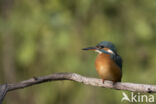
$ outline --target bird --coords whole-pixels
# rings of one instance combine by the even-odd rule
[[[121,82],[122,76],[122,64],[123,62],[121,57],[117,52],[117,50],[115,46],[112,42],[107,41],[103,41],[97,44],[97,45],[93,47],[83,48],[82,50],[88,51],[86,50],[88,50],[97,52],[98,54],[96,58],[95,63],[96,70],[98,74],[101,78],[102,79],[102,83],[104,83],[105,80],[109,80],[114,82]]]

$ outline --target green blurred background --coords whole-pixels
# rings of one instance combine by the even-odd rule
[[[97,73],[96,73],[94,64],[96,53],[92,52],[85,52],[80,49],[82,48],[95,45],[101,41],[111,41],[116,45],[118,52],[122,57],[124,61],[123,66],[123,81],[126,82],[145,83],[150,84],[156,84],[156,80],[155,76],[156,70],[156,28],[156,0],[1,0],[0,3],[0,83],[12,83],[21,81],[36,76],[42,76],[58,72],[71,72],[78,73],[85,76],[92,77],[98,77]],[[79,83],[68,81],[59,81],[55,82],[51,82],[42,84],[19,90],[13,91],[8,93],[4,101],[4,104],[121,104],[122,91],[88,86]]]

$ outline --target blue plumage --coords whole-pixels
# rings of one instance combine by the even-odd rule
[[[120,68],[121,70],[122,68],[122,58],[118,55],[111,55],[111,57]]]
[[[97,47],[103,47],[111,49],[114,53],[115,54],[112,54],[102,49],[99,50],[104,53],[112,55],[111,56],[111,57],[114,61],[120,68],[121,70],[122,68],[122,59],[117,53],[117,51],[115,45],[112,43],[107,41],[104,41],[100,42],[98,45],[97,43]]]
[[[96,69],[99,75],[102,79],[103,84],[105,80],[110,80],[114,82],[120,82],[122,77],[122,59],[118,54],[115,46],[111,42],[105,41],[103,41],[101,42],[94,47],[83,48],[83,50],[90,50],[95,51],[99,53],[96,58],[95,65],[96,65]]]
[[[99,43],[95,46],[99,47],[97,46],[102,46],[110,49],[114,52],[117,52],[115,45],[112,43],[107,41],[103,41]]]

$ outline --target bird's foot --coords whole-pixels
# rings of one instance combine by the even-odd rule
[[[102,79],[102,80],[103,85],[105,80],[103,79]]]
[[[117,83],[113,81],[112,86],[113,84],[113,86]]]

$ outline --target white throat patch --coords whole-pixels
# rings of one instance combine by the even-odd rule
[[[100,54],[103,53],[101,51],[97,50],[94,51],[97,52]]]
[[[106,50],[108,53],[114,54],[114,52],[110,49]],[[95,52],[98,52],[99,54],[103,53],[99,50],[95,50]]]

